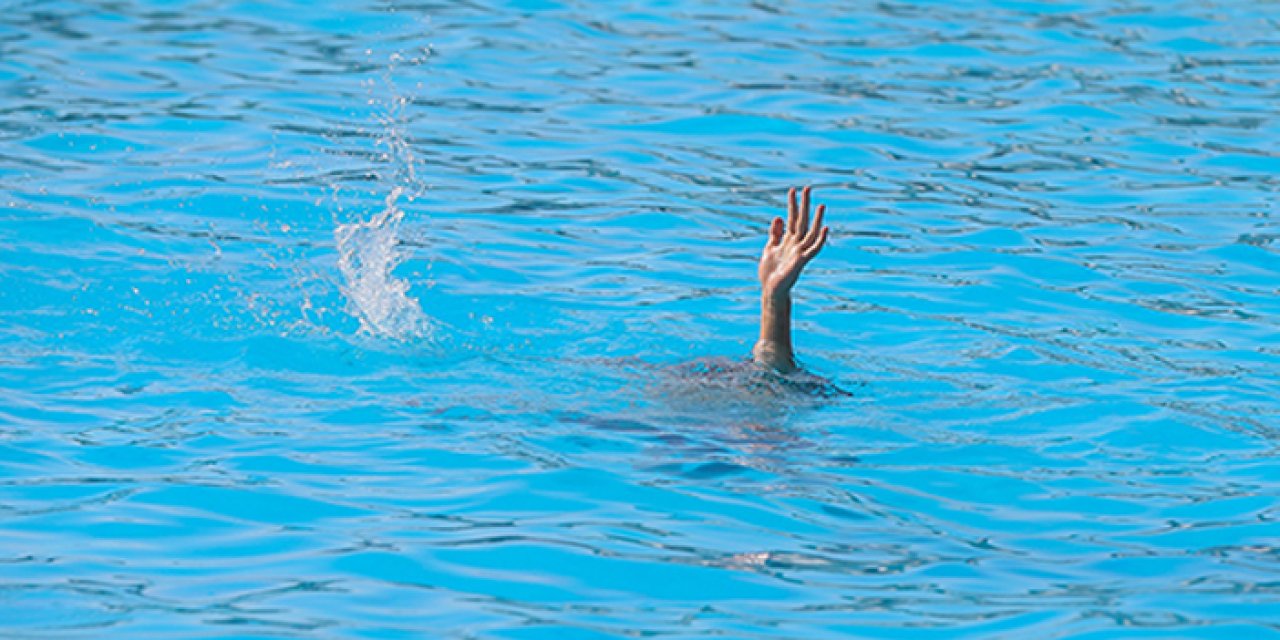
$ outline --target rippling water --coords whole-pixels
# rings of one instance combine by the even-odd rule
[[[1280,223],[1280,21],[1274,2],[1088,2],[876,3],[582,2],[257,3],[6,1],[0,26],[0,634],[9,637],[805,637],[1280,637]],[[798,347],[808,367],[854,395],[823,400],[688,373],[691,360],[745,356],[755,333],[754,261],[787,186],[807,182],[829,206],[834,237],[798,289]]]

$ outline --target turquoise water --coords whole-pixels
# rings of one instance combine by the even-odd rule
[[[1280,316],[1280,15],[1269,2],[869,3],[203,2],[4,2],[0,30],[0,637],[606,638],[623,636],[765,638],[1280,638]],[[797,288],[797,345],[803,363],[853,395],[826,399],[730,377],[690,373],[690,361],[746,356],[756,331],[755,263],[768,222],[793,184],[812,184],[828,207],[833,239]]]

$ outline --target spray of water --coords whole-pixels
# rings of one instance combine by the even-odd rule
[[[407,59],[399,54],[392,55],[382,77],[382,92],[392,98],[384,104],[387,112],[379,118],[382,131],[376,144],[384,149],[378,157],[383,162],[378,174],[380,182],[393,185],[382,209],[366,219],[336,225],[335,235],[339,269],[343,280],[342,287],[352,314],[358,318],[363,332],[376,336],[404,340],[433,338],[436,326],[417,300],[409,295],[409,283],[394,274],[394,269],[404,261],[399,235],[404,213],[396,204],[408,188],[408,200],[422,190],[415,171],[416,159],[404,132],[407,100],[396,87],[392,76],[402,64],[421,65],[426,59],[425,51],[422,57]],[[370,91],[377,90],[376,84],[369,83]],[[383,101],[371,98],[371,103]]]
[[[419,339],[432,337],[434,325],[417,300],[409,295],[409,283],[395,276],[393,270],[405,259],[400,250],[398,232],[405,213],[395,204],[403,190],[397,186],[386,199],[384,208],[367,220],[338,225],[335,232],[339,269],[343,278],[343,291],[348,300],[351,311],[360,321],[362,330],[372,335],[400,339]]]

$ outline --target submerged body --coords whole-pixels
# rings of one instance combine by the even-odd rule
[[[704,388],[723,387],[744,390],[755,396],[772,397],[799,397],[815,399],[827,399],[854,395],[835,384],[830,380],[799,368],[783,373],[752,360],[723,358],[704,358],[675,367],[670,371],[678,380],[691,386]]]

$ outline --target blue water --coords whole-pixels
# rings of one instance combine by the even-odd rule
[[[1176,1],[780,3],[678,2],[9,2],[0,18],[0,637],[475,638],[1280,638],[1280,14],[1273,3]],[[797,349],[807,368],[853,394],[827,398],[704,371],[749,353],[757,322],[756,258],[788,186],[811,183],[828,207],[833,239],[797,286]]]

